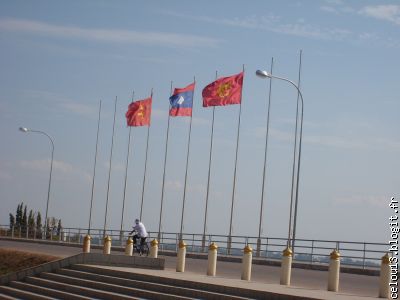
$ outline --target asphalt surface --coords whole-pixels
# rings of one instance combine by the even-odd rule
[[[379,277],[353,274],[341,273],[339,288],[340,294],[344,294],[361,296],[365,296],[373,298],[377,298],[379,287]],[[31,252],[58,256],[62,258],[76,254],[81,253],[81,248],[37,243],[2,240],[0,238],[0,248]],[[291,285],[293,288],[326,291],[327,287],[328,272],[324,271],[308,270],[292,268],[292,272]],[[256,283],[279,284],[280,276],[280,267],[260,265],[253,265],[251,281]],[[241,263],[226,262],[218,261],[217,266],[217,278],[240,279],[241,273]],[[207,268],[207,260],[203,259],[194,259],[186,258],[185,272],[193,274],[205,275]],[[176,257],[166,256],[159,256],[165,258],[165,269],[169,271],[174,271],[176,267]],[[91,252],[101,252],[101,250],[94,250]],[[120,254],[122,252],[114,252]]]

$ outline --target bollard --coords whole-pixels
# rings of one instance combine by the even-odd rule
[[[110,254],[111,248],[111,242],[112,240],[110,236],[106,236],[104,239],[103,252],[103,254]]]
[[[390,290],[390,278],[391,274],[390,261],[389,255],[386,253],[382,258],[381,262],[380,277],[379,294],[379,298],[389,298]]]
[[[83,247],[83,253],[90,253],[91,243],[91,237],[88,233],[84,238]]]
[[[130,236],[126,242],[125,253],[125,255],[130,256],[134,255],[133,254],[133,241],[131,237]]]
[[[188,245],[182,240],[179,243],[178,255],[177,260],[176,268],[176,272],[184,272],[185,268],[186,247]]]
[[[291,273],[292,259],[293,253],[290,247],[287,247],[283,252],[282,258],[281,269],[280,284],[290,286],[291,278]]]
[[[208,258],[208,262],[207,275],[210,276],[215,276],[216,274],[216,268],[217,256],[217,252],[218,246],[213,242],[209,245]]]
[[[330,262],[328,274],[328,291],[338,292],[339,288],[339,284],[340,264],[340,254],[335,248],[330,255]]]
[[[250,281],[251,277],[252,261],[252,253],[253,249],[248,245],[247,244],[243,250],[244,252],[242,262],[242,270],[241,279],[244,280]]]
[[[158,243],[157,239],[155,239],[151,241],[150,246],[151,244],[150,251],[150,257],[153,258],[157,258],[158,256]]]

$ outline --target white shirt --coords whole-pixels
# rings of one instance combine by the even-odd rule
[[[137,231],[139,237],[143,237],[144,238],[148,236],[148,234],[143,223],[140,222],[134,226],[133,229]]]

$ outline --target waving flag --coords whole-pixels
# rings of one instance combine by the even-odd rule
[[[206,86],[202,91],[203,101],[203,107],[214,106],[221,106],[235,104],[240,104],[241,100],[243,80],[244,73],[242,72],[233,76],[220,78]]]
[[[192,116],[193,98],[195,83],[193,83],[183,88],[175,88],[173,95],[169,98],[171,106],[169,113],[172,117],[179,116]]]
[[[150,124],[151,112],[152,101],[152,97],[149,97],[149,98],[132,102],[128,107],[128,111],[126,112],[127,126],[149,126]]]

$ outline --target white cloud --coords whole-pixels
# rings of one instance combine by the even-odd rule
[[[183,190],[183,183],[181,181],[177,180],[167,180],[165,183],[165,188],[171,190],[175,191],[179,191]]]
[[[80,115],[92,116],[97,114],[98,113],[97,111],[98,109],[93,106],[88,105],[84,104],[77,103],[71,102],[63,102],[65,103],[61,103],[60,105],[62,108],[74,113]]]
[[[217,19],[203,16],[190,16],[173,12],[167,12],[166,14],[182,18],[200,21],[203,22],[242,28],[253,29],[257,29],[269,31],[281,34],[318,39],[331,40],[340,40],[349,36],[353,33],[349,30],[338,28],[322,28],[316,25],[306,24],[302,18],[296,23],[283,23],[280,17],[272,14],[265,16],[257,17],[259,16],[251,16],[240,18],[223,19],[221,18]]]
[[[0,180],[5,180],[12,179],[12,176],[9,174],[5,172],[0,170]]]
[[[363,195],[352,195],[350,196],[344,196],[336,197],[332,200],[338,204],[342,206],[347,204],[356,205],[366,205],[378,207],[387,207],[388,204],[390,199],[386,196]]]
[[[400,5],[378,5],[374,6],[367,6],[363,8],[359,11],[360,14],[380,20],[388,21],[397,25],[400,25]]]
[[[55,160],[53,160],[53,168],[52,173],[56,172],[60,174],[60,173],[65,175],[78,176],[82,178],[88,182],[92,182],[91,181],[92,176],[86,172],[75,166],[66,162]],[[24,169],[27,169],[35,171],[44,172],[50,172],[50,159],[43,160],[20,161],[19,166]]]
[[[19,32],[33,34],[50,37],[76,39],[90,41],[94,41],[110,43],[129,43],[154,46],[154,45],[183,48],[208,47],[217,47],[221,41],[213,38],[187,34],[160,32],[145,32],[129,30],[113,29],[91,29],[74,26],[70,26],[56,25],[38,21],[8,18],[4,18],[0,20],[0,31],[11,32]]]

